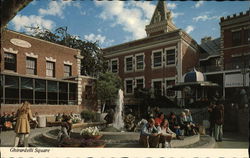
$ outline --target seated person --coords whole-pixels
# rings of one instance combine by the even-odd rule
[[[190,126],[191,130],[191,135],[194,135],[198,134],[199,129],[198,125],[196,125],[193,121],[192,117],[191,112],[189,109],[185,109],[184,111],[186,115],[187,122]]]
[[[177,120],[176,116],[173,112],[170,114],[169,127],[171,130],[172,131],[176,134],[176,138],[182,140],[183,139],[181,134],[180,127],[180,126]]]
[[[176,134],[172,131],[171,130],[169,127],[169,123],[167,119],[163,120],[163,121],[160,126],[160,131],[161,135],[160,138],[159,143],[162,144],[162,148],[169,147],[171,147],[171,142],[172,138],[175,138],[176,136]]]
[[[110,109],[108,113],[104,118],[105,122],[106,120],[106,125],[112,124],[114,121],[114,110],[112,109]]]
[[[161,111],[161,113],[159,113],[157,118],[155,118],[155,123],[159,124],[160,125],[164,119],[164,115]]]
[[[150,118],[146,124],[142,127],[140,135],[139,143],[144,147],[148,148],[148,147],[152,148],[156,148],[157,147],[159,143],[159,139],[160,135],[159,131],[155,126],[155,122],[153,118]]]
[[[62,114],[60,113],[59,112],[56,116],[56,121],[57,121],[61,122],[62,120]]]
[[[63,143],[64,139],[70,138],[70,134],[72,129],[72,124],[71,117],[69,116],[66,117],[65,115],[64,121],[61,123],[61,128],[58,134],[58,139],[57,137],[59,144],[58,146],[60,147]]]
[[[187,118],[185,112],[181,112],[179,119],[180,129],[183,130],[184,130],[184,135],[189,136],[191,135],[192,130],[190,125],[188,121],[187,122]]]

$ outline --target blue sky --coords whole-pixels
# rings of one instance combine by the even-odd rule
[[[26,26],[38,26],[53,30],[61,26],[67,26],[70,34],[78,36],[82,39],[92,41],[98,41],[102,48],[146,37],[145,27],[150,21],[156,5],[158,1],[92,1],[88,0],[64,1],[59,0],[55,1],[49,0],[35,0],[17,14],[17,16],[8,23],[8,28],[20,32],[29,32]],[[185,2],[179,1],[167,1],[167,8],[173,12],[173,20],[176,26],[186,31],[199,43],[201,38],[205,36],[211,36],[217,39],[220,35],[220,28],[219,24],[221,16],[226,16],[249,10],[250,2],[248,1],[227,1],[223,2],[211,1],[189,1]]]

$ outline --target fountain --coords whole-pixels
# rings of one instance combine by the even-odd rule
[[[120,89],[119,88],[118,94],[118,98],[116,104],[115,112],[114,117],[113,127],[119,130],[121,130],[124,126],[123,117],[123,113],[122,115],[123,111],[124,103],[124,98],[123,91]]]

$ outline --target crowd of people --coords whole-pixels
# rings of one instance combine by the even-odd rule
[[[189,136],[198,134],[198,125],[194,123],[192,117],[190,109],[186,109],[178,115],[177,115],[173,112],[171,112],[167,115],[159,111],[159,108],[155,108],[155,110],[150,112],[147,121],[144,120],[139,123],[144,122],[144,124],[141,128],[140,138],[139,140],[140,144],[144,147],[149,147],[154,148],[159,147],[166,148],[171,147],[171,140],[175,138],[181,140],[185,139],[184,138],[183,136]]]

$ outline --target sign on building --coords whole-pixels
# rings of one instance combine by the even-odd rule
[[[230,87],[238,87],[249,86],[249,81],[250,83],[249,77],[249,73],[246,73],[244,78],[243,74],[239,73],[237,74],[226,74],[225,77],[225,82],[224,84],[225,88]],[[243,80],[245,81],[244,86],[243,84]]]

